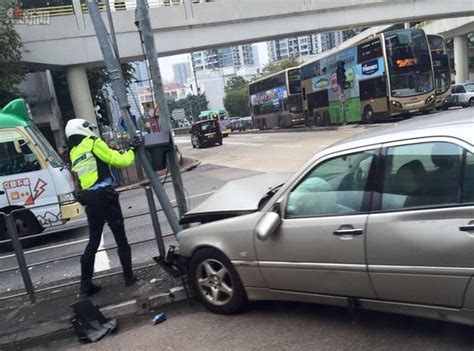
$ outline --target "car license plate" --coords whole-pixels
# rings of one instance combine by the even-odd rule
[[[412,109],[414,110],[409,110],[409,113],[412,113],[419,112],[419,109]]]
[[[213,137],[213,135],[208,135],[208,139],[212,139]]]

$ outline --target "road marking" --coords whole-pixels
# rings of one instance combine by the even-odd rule
[[[191,143],[190,140],[186,139],[174,139],[175,144],[188,144],[188,143],[190,144]]]
[[[111,268],[110,263],[109,257],[108,256],[107,251],[101,251],[96,253],[95,263],[94,267],[94,271],[97,272],[109,270]],[[100,250],[105,248],[104,241],[104,235],[102,235],[99,247],[99,251]]]
[[[34,253],[52,249],[53,248],[57,248],[66,246],[71,245],[77,244],[79,243],[86,242],[90,239],[86,238],[88,239],[83,239],[69,242],[55,245],[51,246],[44,247],[36,249],[28,250],[23,253],[27,254]],[[12,258],[16,257],[15,254],[10,254],[12,255],[8,255],[0,257],[0,261],[2,259]]]
[[[225,141],[224,144],[234,145],[251,146],[257,147],[264,146],[264,144],[257,143],[239,142],[229,141]]]
[[[293,148],[298,148],[304,146],[300,144],[274,144],[271,146],[276,147]]]

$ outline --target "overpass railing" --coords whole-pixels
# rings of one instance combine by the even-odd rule
[[[39,7],[24,9],[20,9],[22,16],[28,18],[43,17],[46,15],[52,17],[74,15],[75,13],[72,3],[71,5],[41,7]],[[126,0],[124,1],[110,1],[111,11],[136,10],[136,0]],[[152,8],[183,5],[184,0],[148,0],[148,7]],[[105,11],[106,9],[104,1],[99,1],[99,11]],[[88,13],[88,9],[87,4],[81,4],[82,13]],[[192,0],[193,3],[198,3],[203,2],[202,0]]]

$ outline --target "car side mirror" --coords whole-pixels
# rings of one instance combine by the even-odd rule
[[[258,239],[264,241],[268,239],[272,234],[280,225],[282,221],[279,213],[273,212],[267,212],[262,218],[257,225],[256,230],[256,234]]]

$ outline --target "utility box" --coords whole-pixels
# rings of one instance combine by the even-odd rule
[[[166,168],[166,156],[171,147],[170,142],[170,132],[158,132],[154,133],[145,135],[144,140],[144,145],[150,156],[154,170],[158,171]]]

